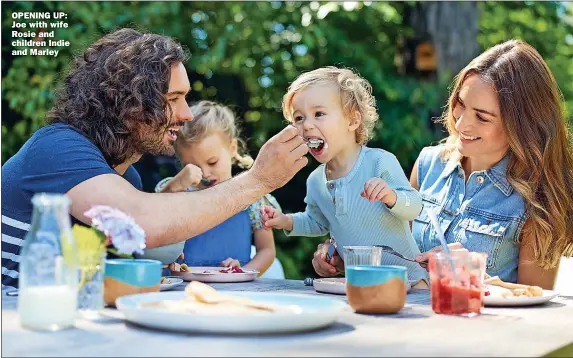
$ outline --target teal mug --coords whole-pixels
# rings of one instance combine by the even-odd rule
[[[104,283],[104,300],[107,305],[115,306],[115,300],[121,296],[138,293],[151,292],[156,292],[160,291],[160,284],[162,272],[162,262],[157,260],[137,259],[107,259],[105,264]]]
[[[345,267],[346,281],[346,289],[348,302],[355,311],[359,313],[367,313],[384,314],[395,313],[404,307],[406,300],[408,283],[407,272],[407,268],[402,266],[380,265],[382,266],[358,265],[353,265]]]

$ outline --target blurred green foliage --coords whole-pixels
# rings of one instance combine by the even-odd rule
[[[573,4],[561,2],[505,2],[501,3],[489,2],[480,2],[479,32],[478,41],[481,47],[485,49],[495,44],[511,38],[519,38],[529,43],[542,55],[555,77],[564,96],[569,121],[573,115]]]
[[[212,99],[230,105],[244,120],[243,126],[249,149],[254,156],[264,141],[286,125],[280,111],[282,96],[289,84],[301,72],[327,65],[340,65],[355,69],[372,84],[379,108],[380,120],[370,146],[383,148],[395,154],[408,174],[421,148],[443,137],[443,131],[432,123],[431,118],[439,115],[447,95],[447,82],[423,81],[396,73],[395,58],[399,51],[398,40],[415,36],[403,17],[413,2],[336,3],[332,2],[132,2],[7,2],[2,8],[2,164],[17,151],[32,133],[43,125],[45,114],[52,104],[53,92],[69,62],[71,55],[79,52],[102,34],[119,27],[127,26],[174,37],[190,50],[192,57],[186,65],[192,86],[191,100]],[[542,2],[479,2],[479,44],[484,49],[504,40],[515,37],[524,39],[537,48],[547,61],[562,89],[569,109],[573,108],[573,32],[571,22],[571,7],[564,3]],[[62,11],[68,14],[68,29],[56,29],[56,38],[71,41],[71,47],[62,49],[57,57],[11,55],[12,11]],[[321,239],[288,238],[276,230],[278,256],[284,266],[287,278],[299,278],[312,274],[311,256]],[[304,210],[305,180],[317,163],[311,163],[288,184],[274,193],[286,212]]]

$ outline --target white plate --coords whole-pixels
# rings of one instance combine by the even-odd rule
[[[225,267],[189,267],[190,272],[172,272],[172,275],[177,276],[186,281],[198,281],[208,283],[220,283],[243,282],[253,281],[257,278],[259,271],[241,268],[246,273],[223,273],[217,272]],[[215,271],[211,273],[205,273],[205,271]]]
[[[346,278],[322,278],[313,280],[313,285],[314,289],[318,292],[335,294],[344,295],[346,294]],[[407,290],[409,291],[411,288],[412,281],[408,281]]]
[[[189,332],[254,334],[267,333],[281,333],[312,330],[328,326],[337,320],[344,311],[352,312],[348,304],[340,300],[323,296],[262,292],[237,292],[220,290],[220,292],[239,297],[246,297],[259,302],[277,305],[282,307],[294,306],[293,310],[278,313],[259,313],[239,314],[235,313],[227,314],[220,313],[216,314],[185,313],[175,312],[157,308],[140,307],[140,302],[150,302],[162,300],[177,300],[185,298],[185,293],[180,291],[146,293],[123,296],[116,301],[117,309],[123,313],[126,320],[144,326],[164,330]]]
[[[314,289],[318,292],[335,294],[346,295],[346,278],[322,278],[313,280],[313,285]]]
[[[173,288],[182,283],[183,283],[183,279],[176,277],[165,277],[167,278],[172,282],[170,283],[164,284],[160,284],[160,290],[162,291],[169,290]]]
[[[520,296],[516,297],[504,297],[500,294],[507,290],[497,286],[488,285],[488,290],[490,291],[490,295],[484,297],[484,304],[487,306],[526,306],[542,304],[547,302],[553,299],[559,295],[557,292],[550,290],[543,290],[543,295],[535,297]]]

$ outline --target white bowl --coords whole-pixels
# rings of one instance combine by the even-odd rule
[[[186,241],[182,241],[177,243],[154,248],[149,249],[145,249],[143,255],[135,254],[135,258],[149,259],[158,260],[162,262],[162,264],[167,265],[171,263],[175,262],[182,252]]]

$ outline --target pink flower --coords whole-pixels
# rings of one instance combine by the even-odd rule
[[[125,254],[130,255],[135,252],[142,254],[146,246],[145,241],[145,232],[140,226],[136,224],[133,218],[121,211],[117,209],[102,205],[96,205],[83,214],[92,219],[92,226],[103,233],[111,242],[117,250],[119,254]]]

